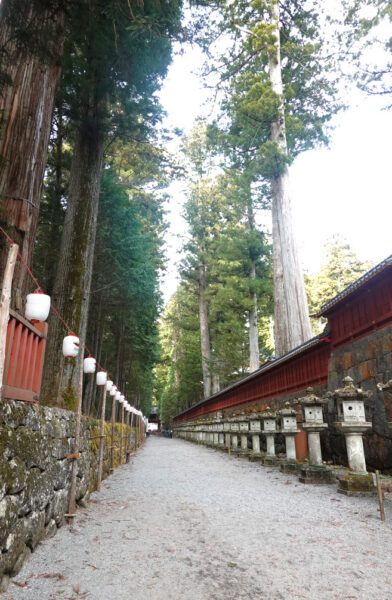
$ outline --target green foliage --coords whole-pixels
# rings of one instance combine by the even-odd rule
[[[355,81],[359,88],[371,95],[377,95],[384,96],[389,104],[385,107],[391,108],[392,84],[391,76],[392,72],[392,38],[390,34],[390,24],[392,20],[392,7],[389,0],[345,0],[344,5],[344,28],[339,37],[342,44],[349,49],[351,70],[344,69],[346,76]]]
[[[367,261],[363,262],[358,258],[345,239],[339,235],[332,235],[325,244],[323,260],[319,271],[313,275],[306,276],[305,280],[308,299],[309,309],[311,313],[315,313],[329,300],[341,292],[349,285],[355,281],[373,266],[371,262]],[[318,321],[314,320],[313,325],[315,332],[319,333],[322,329],[325,323],[324,321]]]
[[[168,423],[175,414],[201,400],[203,396],[199,312],[199,294],[204,293],[208,308],[208,323],[211,346],[211,357],[208,366],[213,378],[219,379],[220,389],[249,372],[249,312],[253,307],[253,294],[257,293],[262,345],[261,352],[263,359],[271,355],[268,320],[272,309],[272,292],[270,247],[265,235],[252,225],[253,215],[251,207],[253,194],[248,177],[239,170],[232,168],[223,172],[218,165],[221,158],[216,141],[217,130],[207,128],[205,123],[198,121],[192,133],[184,144],[186,154],[188,190],[184,213],[189,229],[189,239],[185,246],[186,254],[182,264],[180,287],[169,304],[160,328],[163,362],[159,368],[161,412]],[[205,267],[207,289],[202,293],[199,268],[201,264]],[[249,277],[254,263],[257,277]]]

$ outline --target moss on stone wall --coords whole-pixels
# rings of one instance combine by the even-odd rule
[[[26,404],[21,402],[3,401],[0,405],[0,592],[5,591],[10,577],[17,574],[25,559],[42,538],[52,536],[64,522],[64,516],[68,508],[72,461],[65,458],[73,453],[75,430],[75,413],[67,410]],[[84,505],[92,491],[96,490],[100,435],[99,421],[83,417],[81,423],[76,493],[77,502]],[[105,423],[103,479],[110,474],[111,423]],[[121,424],[115,423],[114,449],[120,447]],[[118,451],[114,453],[114,469],[119,466],[120,457]],[[124,427],[124,436],[130,434],[130,428]],[[134,440],[136,432],[131,432]]]

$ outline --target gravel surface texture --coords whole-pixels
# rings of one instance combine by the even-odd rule
[[[392,499],[386,499],[386,523],[379,521],[377,498],[350,498],[336,494],[336,485],[318,486],[300,484],[295,476],[281,474],[276,468],[269,468],[179,440],[152,437],[129,463],[120,468],[103,485],[101,493],[93,494],[90,508],[79,510],[73,527],[63,527],[55,536],[38,547],[17,578],[12,581],[7,592],[0,596],[4,600],[88,599],[93,600],[286,600],[294,599],[323,600],[345,599],[356,600],[390,600],[392,596]]]

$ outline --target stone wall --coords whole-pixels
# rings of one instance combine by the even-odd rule
[[[43,538],[53,536],[64,523],[64,515],[68,509],[72,462],[65,457],[73,452],[75,429],[75,413],[65,410],[33,405],[26,405],[22,402],[2,401],[0,405],[0,592],[7,588],[9,577],[18,573],[24,561]],[[99,441],[99,422],[92,419],[82,418],[80,444],[80,456],[78,463],[76,497],[78,505],[84,505],[90,493],[96,488]],[[103,479],[109,475],[110,437],[105,437]],[[120,444],[120,425],[116,423],[115,446]],[[135,446],[136,434],[130,430],[131,446]],[[119,463],[119,452],[115,452],[115,468]],[[110,426],[105,423],[105,433],[109,436]]]
[[[329,361],[328,388],[330,392],[342,386],[343,379],[348,375],[352,377],[355,385],[373,392],[372,396],[365,401],[365,409],[366,419],[372,423],[372,430],[364,435],[364,443],[367,465],[371,468],[378,468],[388,473],[392,473],[392,431],[388,427],[388,422],[392,420],[392,393],[387,391],[382,392],[377,389],[377,383],[385,383],[392,378],[392,326],[387,326],[347,345],[333,352]],[[335,462],[341,462],[345,459],[346,453],[343,436],[332,427],[332,423],[336,418],[335,408],[331,400],[328,409],[329,435],[324,437],[324,446],[326,454]]]

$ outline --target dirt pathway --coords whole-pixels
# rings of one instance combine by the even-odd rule
[[[74,527],[63,527],[55,537],[40,545],[0,600],[50,600],[54,599],[123,600],[289,600],[293,599],[324,600],[344,599],[357,600],[390,600],[392,596],[392,501],[386,500],[387,521],[383,524],[379,521],[376,499],[348,498],[336,494],[336,486],[303,486],[296,478],[242,459],[236,459],[209,449],[175,439],[152,438],[129,464],[122,467],[103,485],[102,493],[93,495],[90,508],[79,511]]]

